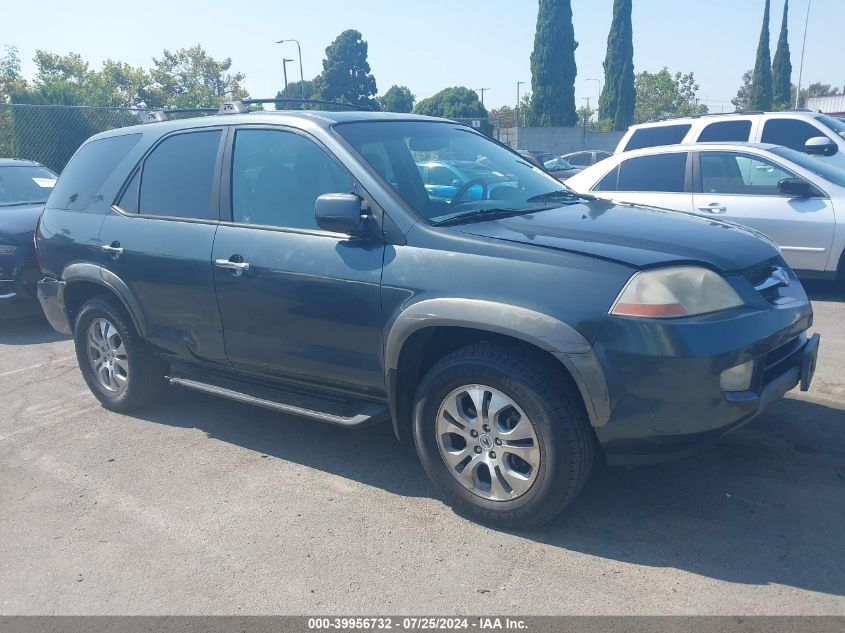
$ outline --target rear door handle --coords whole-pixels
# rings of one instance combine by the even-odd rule
[[[241,262],[233,261],[225,259],[219,259],[215,260],[215,266],[220,268],[229,270],[241,273],[250,269],[250,265],[248,262]]]
[[[101,250],[112,255],[116,259],[122,255],[125,250],[120,246],[120,242],[114,240],[111,244],[107,245],[101,245]]]
[[[716,214],[726,213],[726,207],[717,203],[713,203],[706,206],[700,206],[696,208],[700,211]]]

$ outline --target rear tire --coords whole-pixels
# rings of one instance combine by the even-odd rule
[[[83,376],[90,390],[106,409],[121,412],[126,412],[146,405],[158,394],[164,385],[165,366],[138,334],[122,306],[110,297],[100,296],[89,300],[81,307],[75,320],[74,339],[77,358]]]
[[[563,376],[553,361],[517,347],[479,342],[445,356],[427,372],[418,388],[414,408],[414,435],[416,448],[427,473],[454,509],[476,520],[509,528],[526,528],[546,524],[562,511],[580,492],[591,472],[595,451],[595,441],[580,395],[574,385]]]

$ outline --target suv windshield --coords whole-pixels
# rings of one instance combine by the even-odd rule
[[[783,147],[770,148],[771,153],[789,160],[803,168],[841,187],[845,187],[845,172],[827,163],[798,151]]]
[[[821,115],[815,118],[825,126],[837,133],[845,137],[845,120],[835,117],[825,115]]]
[[[489,217],[491,213],[506,214],[526,213],[577,201],[577,195],[555,179],[520,156],[462,125],[429,121],[405,122],[380,121],[340,124],[333,127],[388,185],[420,216],[429,223],[435,224],[467,219]],[[448,167],[455,176],[439,178],[432,174],[433,166]]]
[[[42,204],[46,202],[56,182],[57,176],[52,172],[44,167],[27,165],[19,166],[0,166],[0,207],[17,206],[28,204]]]

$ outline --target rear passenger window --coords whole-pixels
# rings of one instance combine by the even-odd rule
[[[641,192],[654,192],[677,193],[685,191],[685,179],[688,152],[679,152],[650,156],[643,156],[629,159],[620,164],[618,191]]]
[[[597,191],[618,191],[618,181],[619,167],[617,166],[606,175],[594,186],[592,190]]]
[[[103,184],[117,166],[140,139],[142,134],[133,134],[109,137],[89,142],[83,145],[72,158],[62,173],[47,203],[48,207],[78,211],[85,209],[98,192]]]
[[[746,142],[749,140],[752,124],[750,120],[733,120],[731,121],[722,121],[715,123],[711,123],[704,128],[698,138],[698,142]]]
[[[169,137],[162,141],[144,161],[140,183],[138,209],[141,214],[179,218],[212,219],[212,191],[214,179],[214,172],[221,136],[221,130],[204,131],[184,133]]]
[[[689,124],[681,124],[679,125],[663,125],[640,128],[634,131],[625,148],[626,151],[643,148],[679,144],[684,138],[692,126]]]
[[[761,141],[765,143],[770,143],[784,146],[799,151],[804,151],[806,141],[811,138],[825,136],[823,132],[814,126],[798,119],[769,119],[764,125]]]
[[[580,166],[588,166],[592,164],[592,158],[591,153],[586,152],[575,154],[570,156],[566,159],[570,164]]]
[[[329,193],[349,193],[353,191],[353,184],[350,178],[317,144],[298,134],[274,130],[246,130],[236,131],[232,169],[232,212],[234,221],[240,223],[290,228],[317,229],[315,214],[315,201],[321,195]]]

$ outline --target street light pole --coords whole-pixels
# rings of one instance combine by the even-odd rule
[[[281,39],[275,43],[282,44],[288,42],[292,42],[296,43],[298,50],[300,70],[301,93],[301,97],[304,101],[305,97],[304,82],[304,76],[302,62],[302,58],[301,47],[299,41],[291,38],[292,39]]]
[[[283,63],[284,85],[285,92],[288,86],[288,82],[286,66],[288,62],[290,62],[294,61],[293,59],[289,59],[283,58]]]
[[[795,109],[799,108],[800,90],[801,88],[806,41],[811,4],[811,0],[807,0],[807,12],[805,22],[801,55],[798,80],[796,90]]]
[[[515,125],[518,129],[519,124],[521,104],[520,97],[520,86],[528,82],[522,81],[517,81],[517,98],[515,115]]]

